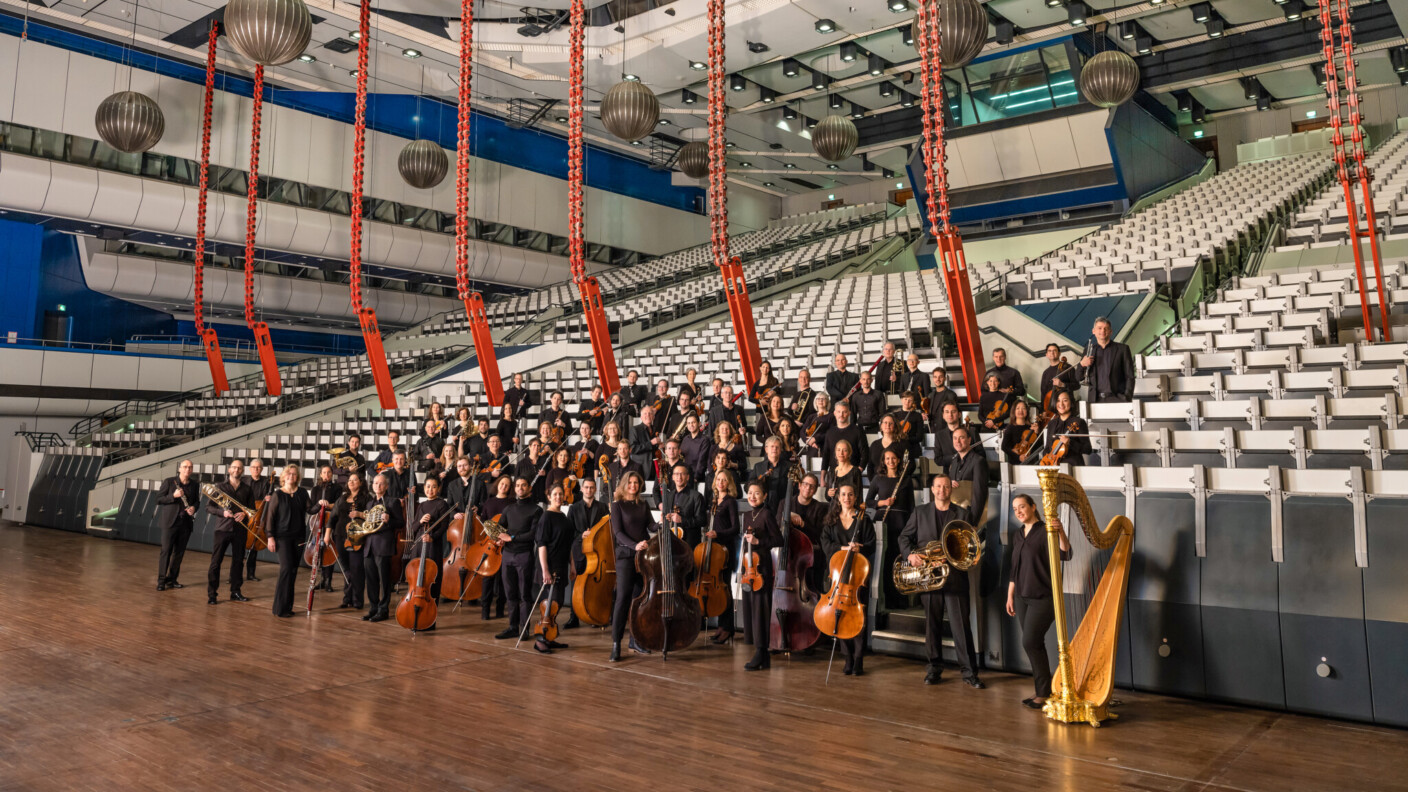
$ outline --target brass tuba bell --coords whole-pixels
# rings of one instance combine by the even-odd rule
[[[952,520],[940,532],[940,539],[925,545],[918,553],[925,560],[918,566],[909,565],[907,558],[897,558],[893,566],[893,578],[897,591],[906,595],[935,591],[943,588],[949,576],[950,568],[965,571],[977,565],[981,559],[983,544],[975,528],[962,520]]]

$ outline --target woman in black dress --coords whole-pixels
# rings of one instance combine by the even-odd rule
[[[633,470],[623,474],[616,487],[610,511],[612,533],[614,538],[617,576],[612,622],[612,648],[609,659],[613,662],[620,661],[620,641],[628,625],[631,602],[642,592],[643,580],[635,565],[635,556],[638,551],[644,549],[651,534],[654,523],[649,506],[641,496],[644,486],[643,476]],[[642,654],[649,653],[639,646],[632,635],[629,646],[634,651]]]
[[[516,450],[517,443],[518,421],[514,419],[513,406],[505,402],[502,409],[501,418],[495,428],[495,434],[501,439],[501,449],[506,453]]]
[[[572,453],[565,447],[557,450],[553,457],[552,466],[546,475],[546,483],[545,490],[550,490],[554,487],[561,487],[563,491],[563,498],[564,504],[574,502],[578,496],[577,480],[573,474],[571,467]]]
[[[1054,399],[1057,415],[1048,424],[1045,431],[1045,453],[1051,452],[1059,438],[1068,434],[1066,451],[1059,461],[1074,466],[1085,466],[1085,455],[1092,453],[1088,426],[1085,420],[1074,414],[1074,403],[1069,391],[1061,391]]]
[[[486,522],[500,516],[507,507],[515,501],[513,494],[513,476],[504,475],[492,480],[493,494],[484,501],[479,510],[481,520]],[[480,602],[481,608],[481,618],[486,621],[491,618],[491,603],[494,607],[494,618],[501,618],[505,615],[506,595],[500,572],[493,575],[484,577]]]
[[[365,581],[361,554],[345,546],[347,524],[353,520],[361,518],[370,498],[360,473],[352,472],[346,480],[347,491],[335,502],[325,541],[337,551],[338,559],[347,577],[340,608],[354,608],[360,611],[364,606]]]
[[[1000,430],[1010,418],[1011,407],[1016,400],[1014,394],[1000,390],[1000,378],[994,373],[989,373],[986,378],[985,385],[985,391],[981,394],[978,410],[978,417],[984,427],[989,430]]]
[[[1018,400],[1011,409],[1011,421],[1002,431],[1001,449],[1005,462],[1014,465],[1022,464],[1022,460],[1014,449],[1020,443],[1025,432],[1031,427],[1030,414],[1030,405],[1024,400]]]
[[[852,547],[868,561],[873,561],[876,539],[874,524],[860,504],[859,489],[849,484],[842,486],[837,498],[838,506],[828,515],[822,529],[821,542],[823,553],[828,560],[837,553]],[[839,640],[839,647],[844,658],[844,675],[863,675],[863,654],[867,630],[863,628],[858,635],[851,639]],[[858,591],[858,597],[863,613],[868,601],[868,586],[861,586]]]
[[[1033,671],[1035,695],[1022,701],[1030,709],[1041,709],[1052,688],[1052,673],[1046,647],[1046,634],[1054,621],[1054,612],[1047,526],[1040,520],[1033,499],[1023,493],[1013,498],[1013,512],[1016,519],[1010,529],[1006,550],[1010,575],[1006,604],[1007,615],[1016,617],[1021,627],[1023,647]],[[1064,560],[1071,559],[1071,548],[1064,528],[1058,524],[1060,557]]]
[[[749,671],[770,669],[769,636],[773,580],[770,549],[781,545],[782,538],[773,511],[765,507],[767,493],[763,484],[752,482],[748,485],[747,498],[752,510],[743,515],[741,530],[743,534],[740,552],[757,553],[758,567],[763,579],[763,586],[756,592],[743,585],[742,595],[745,641],[751,641],[755,647],[753,658],[743,667]]]
[[[899,536],[914,509],[914,495],[909,476],[915,460],[910,460],[910,471],[902,471],[902,459],[892,451],[887,451],[884,456],[882,472],[872,480],[867,506],[875,510],[875,519],[877,530],[884,529],[887,539],[885,556],[881,562],[882,570],[889,570],[898,556],[898,544]],[[908,601],[896,589],[891,575],[882,574],[886,608],[893,609],[904,608]]]
[[[880,437],[871,443],[866,470],[868,476],[873,477],[882,469],[884,452],[893,449],[897,454],[901,454],[906,450],[911,448],[910,444],[899,439],[897,435],[897,425],[894,415],[887,414],[879,420]]]
[[[840,440],[835,447],[836,465],[826,471],[827,497],[828,502],[834,506],[837,501],[841,487],[848,485],[855,487],[857,492],[861,492],[862,474],[861,468],[853,463],[854,450],[848,441]]]
[[[307,515],[313,511],[308,492],[300,487],[302,472],[296,465],[287,465],[280,476],[281,486],[272,492],[264,514],[264,526],[268,537],[267,548],[278,555],[279,572],[271,611],[278,617],[292,617],[295,580],[301,558],[301,546],[305,537]]]
[[[739,514],[736,497],[737,490],[731,474],[724,472],[714,477],[711,492],[711,516],[705,535],[711,537],[717,543],[728,550],[728,558],[724,573],[721,577],[728,604],[718,620],[718,628],[710,640],[715,644],[722,644],[732,640],[735,631],[734,618],[734,605],[732,599],[732,577],[737,565],[738,552]]]

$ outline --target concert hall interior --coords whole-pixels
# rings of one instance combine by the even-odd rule
[[[379,789],[404,781],[464,789],[1106,789],[1408,792],[1408,21],[1405,0],[542,0],[0,0],[0,603],[0,790]]]

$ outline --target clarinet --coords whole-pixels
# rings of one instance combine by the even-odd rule
[[[1091,384],[1091,371],[1094,367],[1094,362],[1095,345],[1094,340],[1092,337],[1088,342],[1085,355],[1092,358],[1092,366],[1085,369],[1082,379],[1082,386],[1089,388]]]

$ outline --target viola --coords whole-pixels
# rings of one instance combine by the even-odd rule
[[[992,421],[994,428],[1001,428],[1007,420],[1011,407],[1011,403],[1009,399],[1005,399],[996,403],[986,416],[986,420]]]
[[[579,619],[593,625],[604,627],[610,625],[616,582],[614,543],[608,514],[590,528],[582,543],[582,549],[586,564],[584,572],[576,576],[573,585],[572,601],[573,609]]]
[[[707,533],[701,542],[694,550],[694,561],[698,572],[690,588],[690,595],[698,602],[706,617],[719,617],[728,606],[730,598],[723,579],[727,563],[727,550],[715,542]],[[717,508],[717,500],[711,509],[710,522],[710,532],[714,529],[714,520]]]
[[[757,553],[749,549],[745,549],[741,551],[743,572],[740,584],[755,592],[760,591],[764,582],[759,566],[759,557]],[[752,547],[746,540],[741,547],[746,548]],[[751,529],[745,533],[752,536]]]
[[[414,632],[428,629],[435,624],[438,610],[436,598],[431,595],[431,587],[436,579],[438,570],[435,562],[429,558],[430,541],[429,536],[430,526],[422,534],[420,556],[411,560],[407,566],[406,571],[410,585],[406,594],[396,608],[396,619],[399,625]]]
[[[820,634],[812,614],[815,598],[805,582],[814,560],[812,543],[806,535],[791,525],[791,505],[793,485],[801,480],[800,466],[792,465],[789,470],[782,507],[778,516],[781,525],[782,543],[771,550],[774,573],[773,599],[769,630],[770,647],[784,652],[801,651],[809,648],[819,640]]]
[[[1039,440],[1047,422],[1039,415],[1036,422],[1024,429],[1020,438],[1013,448],[1013,453],[1017,455],[1019,460],[1024,460],[1030,452],[1032,447]]]
[[[702,613],[698,602],[688,594],[688,580],[694,569],[693,558],[684,542],[673,531],[661,529],[652,535],[644,548],[635,554],[636,567],[643,579],[642,593],[634,599],[630,607],[629,622],[633,637],[645,650],[661,652],[662,658],[667,659],[669,651],[688,648],[698,636],[702,623]]]
[[[822,633],[837,639],[850,639],[860,634],[864,627],[865,619],[864,608],[858,596],[859,589],[865,585],[870,573],[869,560],[848,544],[846,548],[833,553],[828,562],[830,589],[816,605],[814,612],[815,624]],[[861,520],[865,519],[863,513],[857,513],[852,528],[854,537]]]
[[[584,448],[576,452],[571,467],[572,473],[575,478],[580,480],[586,477],[586,464],[591,461],[592,452]]]

